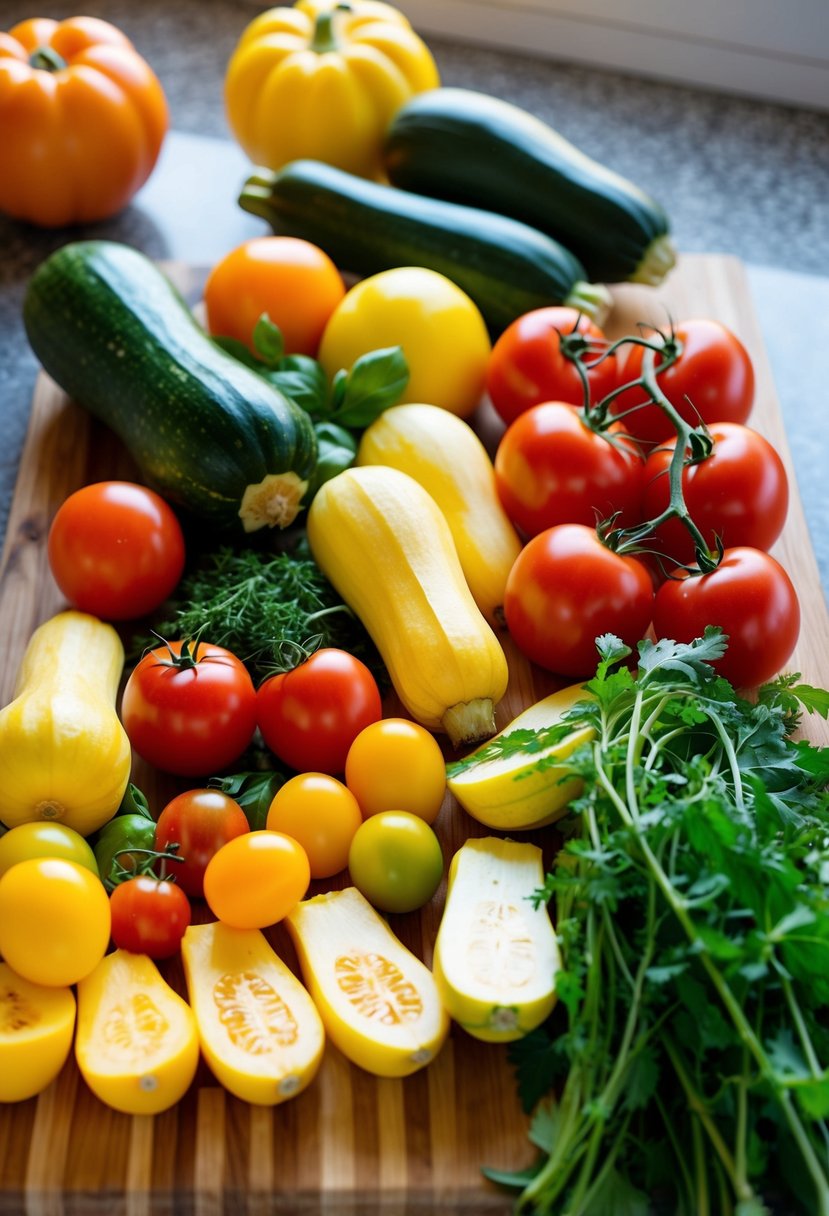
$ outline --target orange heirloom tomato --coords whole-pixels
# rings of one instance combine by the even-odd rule
[[[48,18],[30,18],[0,36],[0,212],[48,228],[105,219],[119,212],[147,179],[155,165],[168,125],[168,107],[160,81],[123,33],[104,20],[80,16],[58,22]]]

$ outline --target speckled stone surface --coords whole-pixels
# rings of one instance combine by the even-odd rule
[[[829,501],[823,490],[829,459],[829,442],[818,438],[815,423],[825,415],[829,365],[829,114],[792,108],[477,47],[429,39],[444,83],[485,90],[531,110],[592,156],[640,184],[669,210],[675,242],[682,252],[730,252],[747,262],[752,293],[768,346],[825,590],[829,588]],[[101,0],[78,7],[75,3],[0,0],[0,30],[25,17],[47,13],[59,19],[81,10],[119,24],[154,67],[169,99],[173,132],[151,181],[121,216],[93,228],[41,232],[0,218],[0,413],[3,441],[0,451],[0,533],[4,532],[36,368],[18,315],[25,283],[36,263],[64,241],[90,235],[126,240],[154,257],[188,257],[208,261],[246,235],[251,217],[241,216],[234,200],[245,166],[232,143],[223,110],[222,82],[227,61],[243,26],[266,5],[215,0]]]

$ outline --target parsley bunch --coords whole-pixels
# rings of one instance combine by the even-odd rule
[[[828,715],[829,695],[786,677],[762,689],[757,703],[747,703],[709,665],[726,648],[721,630],[711,628],[692,644],[641,642],[637,673],[621,665],[631,651],[610,635],[598,640],[600,664],[586,688],[591,695],[534,745],[545,746],[572,728],[572,718],[593,723],[596,738],[571,758],[584,780],[583,794],[561,824],[566,838],[536,902],[552,900],[565,968],[557,977],[559,1004],[548,1024],[511,1048],[523,1101],[534,1113],[530,1135],[542,1154],[537,1168],[517,1175],[486,1171],[493,1179],[521,1189],[515,1212],[575,1216],[693,1216],[763,1216],[767,1213],[829,1215],[829,751],[790,737],[802,708]],[[522,746],[507,733],[502,747]]]

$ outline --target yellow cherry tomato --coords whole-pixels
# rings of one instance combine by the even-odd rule
[[[102,882],[85,867],[63,858],[35,858],[19,861],[0,878],[0,954],[15,972],[32,983],[56,987],[74,984],[88,975],[102,959],[109,944],[111,921],[109,899]]]
[[[83,866],[99,878],[99,871],[92,847],[80,833],[60,823],[43,820],[36,820],[17,825],[0,837],[0,877],[15,864],[33,858],[44,858],[48,857],[63,858]]]
[[[369,725],[355,738],[347,755],[344,781],[359,803],[363,818],[368,818],[384,811],[399,810],[410,812],[430,824],[437,818],[446,792],[446,773],[444,756],[434,736],[419,724],[405,718],[388,718]]]
[[[355,886],[374,907],[385,912],[404,913],[413,911],[428,903],[437,890],[443,874],[443,856],[440,844],[433,830],[423,819],[404,811],[386,811],[365,820],[355,835],[349,852],[348,865],[350,876]]]
[[[277,792],[270,805],[266,825],[269,830],[280,832],[298,841],[304,849],[309,861],[311,877],[315,879],[330,877],[346,869],[351,841],[362,821],[361,811],[356,798],[342,782],[327,774],[312,772],[299,774],[288,780]]]
[[[310,867],[307,855],[301,845],[293,838],[275,831],[259,830],[246,833],[227,842],[212,857],[204,873],[204,895],[208,905],[217,919],[230,926],[241,929],[261,929],[277,923],[303,898],[310,881]]]
[[[485,322],[476,304],[458,286],[436,271],[419,267],[397,267],[363,279],[350,288],[329,319],[322,337],[318,358],[330,378],[340,369],[348,370],[359,357],[375,349],[401,345],[409,370],[409,380],[400,401],[434,404],[467,419],[477,407],[483,394],[491,345]]]

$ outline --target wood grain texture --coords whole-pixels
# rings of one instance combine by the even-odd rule
[[[293,1216],[483,1216],[510,1212],[510,1199],[481,1178],[480,1165],[519,1169],[533,1158],[504,1048],[479,1043],[454,1028],[443,1051],[427,1069],[405,1080],[378,1080],[350,1064],[329,1044],[317,1079],[301,1096],[274,1109],[250,1107],[219,1088],[202,1062],[192,1089],[175,1108],[159,1116],[133,1118],[110,1111],[90,1094],[71,1060],[53,1085],[35,1100],[0,1108],[0,1216],[227,1216],[284,1213]],[[47,566],[45,541],[52,514],[71,491],[90,480],[135,474],[118,442],[41,376],[35,387],[31,420],[12,507],[0,577],[0,704],[11,699],[20,657],[33,629],[64,605]],[[645,323],[707,315],[720,319],[744,339],[758,371],[758,397],[751,423],[780,449],[794,486],[792,467],[768,362],[740,263],[724,257],[687,256],[662,289],[618,288],[608,330],[614,337]],[[811,683],[829,686],[829,620],[799,498],[794,488],[786,532],[775,550],[800,590],[803,612],[801,641],[792,664]],[[512,682],[496,716],[500,727],[555,683],[531,667],[508,645]],[[421,914],[389,918],[403,941],[428,964],[444,896],[442,890]],[[447,859],[469,834],[486,834],[447,799],[436,824]],[[136,763],[134,779],[145,789],[156,812],[180,786]],[[180,266],[169,270],[189,298],[197,294],[201,276]],[[277,927],[268,936],[290,964],[297,966],[287,934]],[[185,991],[180,961],[164,965],[165,975],[180,992]],[[804,729],[813,739],[829,743],[826,723],[809,721]],[[556,840],[552,829],[533,838],[551,851]]]

